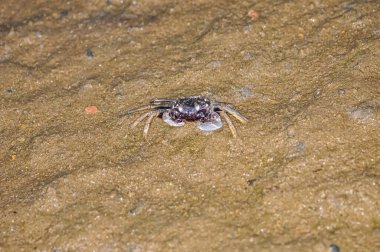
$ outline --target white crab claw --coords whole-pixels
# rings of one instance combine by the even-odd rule
[[[199,122],[197,126],[201,131],[209,132],[214,131],[221,128],[223,124],[221,119],[218,113],[214,112],[212,116],[213,117],[212,121],[206,122]]]
[[[163,121],[170,125],[171,126],[180,127],[178,126],[182,126],[186,123],[182,122],[176,122],[169,116],[169,112],[164,112],[162,116]]]

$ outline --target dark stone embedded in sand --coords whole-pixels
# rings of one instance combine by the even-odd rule
[[[364,122],[372,120],[374,120],[376,111],[378,110],[376,103],[375,103],[371,101],[366,101],[359,104],[348,110],[348,113],[349,115],[352,119]]]

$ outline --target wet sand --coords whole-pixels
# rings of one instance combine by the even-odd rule
[[[101,0],[88,2],[72,1],[12,1],[0,3],[0,227],[0,251],[308,251],[380,251],[380,26],[378,1],[235,1]],[[132,130],[129,125],[138,115],[129,116],[120,124],[120,116],[130,108],[146,104],[155,97],[173,97],[201,95],[232,104],[250,120],[246,125],[233,119],[239,137],[233,138],[227,126],[210,134],[201,133],[193,122],[181,127],[171,127],[158,118],[153,121],[147,140],[143,138],[144,121]]]

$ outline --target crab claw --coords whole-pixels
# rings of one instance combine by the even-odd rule
[[[214,112],[213,112],[212,116],[212,120],[207,122],[199,122],[197,126],[201,131],[209,132],[214,131],[222,127],[223,124],[221,119],[218,113]]]
[[[186,123],[182,122],[177,122],[172,119],[169,114],[169,112],[164,112],[162,115],[162,117],[163,121],[170,125],[171,126],[175,126],[177,127],[182,126]]]

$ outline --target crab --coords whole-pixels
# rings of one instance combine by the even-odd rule
[[[150,104],[132,109],[127,111],[123,116],[124,117],[140,111],[149,110],[138,117],[132,122],[131,127],[132,128],[136,127],[140,122],[147,118],[143,132],[143,137],[147,140],[148,133],[152,120],[156,117],[161,117],[163,121],[172,126],[183,126],[187,122],[197,122],[198,129],[205,132],[211,132],[221,128],[223,125],[221,118],[222,118],[226,121],[233,136],[235,139],[237,136],[237,132],[230,118],[226,113],[229,113],[242,123],[247,123],[248,119],[239,113],[231,104],[212,100],[206,97],[200,96],[187,96],[173,99],[159,98],[151,100]]]

